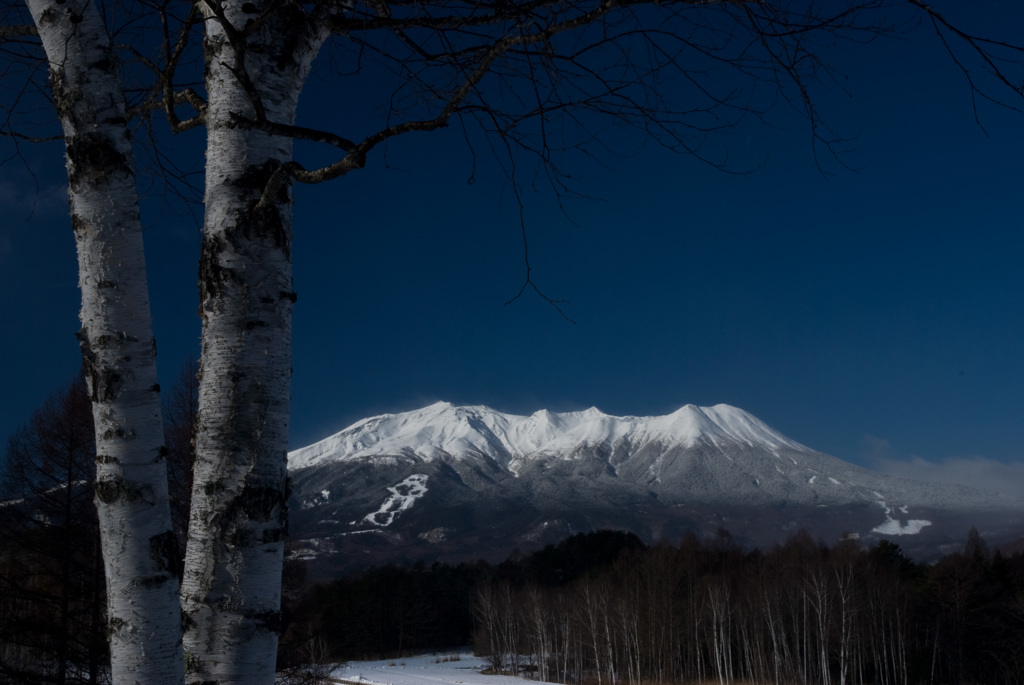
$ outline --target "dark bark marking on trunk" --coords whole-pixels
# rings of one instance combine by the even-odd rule
[[[107,441],[115,439],[135,439],[135,434],[134,430],[129,428],[128,430],[119,427],[115,428],[109,429],[101,435],[102,439]]]
[[[124,379],[116,369],[109,367],[98,368],[93,366],[92,382],[93,390],[93,402],[110,402],[117,398],[122,389]]]
[[[269,198],[272,202],[263,202],[259,201],[275,174],[282,166],[281,160],[271,159],[259,165],[252,165],[234,182],[236,186],[252,190],[256,196],[239,215],[235,229],[248,238],[261,240],[280,250],[290,259],[290,236],[284,225],[280,211],[272,204],[277,203],[288,205],[291,201],[289,185],[285,183],[279,184],[274,197]]]
[[[258,544],[283,541],[287,531],[287,518],[286,495],[282,488],[250,486],[237,495],[225,508],[223,516],[225,536],[231,545],[248,547]],[[257,539],[250,523],[274,525],[269,529],[263,530]]]
[[[130,336],[123,332],[113,334],[106,334],[98,336],[95,342],[98,347],[102,347],[113,346],[119,348],[124,347],[125,343],[133,343],[138,342],[138,338]]]
[[[131,177],[132,171],[127,156],[119,151],[107,137],[96,133],[87,132],[68,137],[66,144],[66,152],[69,163],[68,174],[70,188],[75,191],[82,191],[91,185],[98,185],[116,173]]]
[[[108,619],[107,626],[108,640],[111,635],[118,633],[127,625],[127,621],[117,616],[113,616]]]
[[[263,522],[270,522],[276,508],[279,519],[285,503],[284,494],[281,488],[265,487],[255,487],[249,486],[235,500],[228,514],[233,516],[242,515],[242,520],[253,520]]]
[[[290,260],[291,238],[277,207],[272,204],[260,205],[257,201],[253,201],[250,206],[239,218],[237,230],[247,237],[259,240],[282,252],[286,258]],[[286,198],[276,200],[280,202],[289,202]],[[283,192],[287,193],[286,187]]]
[[[154,590],[175,577],[164,573],[152,575],[143,577],[138,580],[138,584],[149,590]]]
[[[233,270],[222,266],[219,260],[219,255],[227,250],[228,242],[220,236],[211,236],[204,239],[201,250],[200,263],[200,285],[203,304],[200,310],[200,316],[203,316],[209,300],[219,298],[225,285],[231,282],[242,283]]]
[[[180,576],[183,566],[183,561],[178,552],[177,541],[173,531],[166,531],[149,539],[150,556],[158,570],[164,572],[170,577],[176,578]]]
[[[300,65],[295,58],[301,38],[307,34],[308,14],[296,3],[290,3],[280,10],[287,13],[278,24],[279,35],[283,35],[285,39],[276,41],[269,41],[272,51],[272,56],[279,71],[294,70]]]
[[[79,342],[83,364],[83,372],[86,379],[89,392],[92,401],[96,402],[96,355],[92,348],[87,329],[83,328],[75,333]]]
[[[276,633],[279,632],[282,625],[282,611],[265,611],[263,612],[247,612],[244,614],[245,618],[250,620],[257,624],[257,626],[267,631]]]
[[[79,339],[83,364],[83,368],[92,401],[98,403],[113,401],[121,392],[124,380],[120,373],[114,367],[101,366],[97,365],[97,356],[90,341],[87,330],[82,328],[75,335]],[[110,342],[110,336],[101,336],[97,341],[98,345],[103,346]]]
[[[269,159],[261,164],[248,166],[237,179],[233,180],[233,185],[251,190],[259,194],[261,194],[273,175],[281,166],[281,162],[277,160]]]
[[[54,98],[55,109],[61,119],[70,121],[74,119],[74,108],[77,103],[82,97],[82,92],[79,90],[65,87],[63,72],[58,69],[51,69],[50,74],[50,83]],[[43,14],[44,21],[47,16],[52,10],[46,10]]]
[[[219,256],[230,251],[251,259],[264,251],[263,246],[279,250],[290,261],[290,232],[286,229],[279,210],[274,205],[260,206],[257,200],[251,200],[248,208],[239,212],[234,226],[230,226],[222,234],[204,238],[200,259],[200,284],[203,304],[199,316],[212,304],[210,300],[221,298],[226,285],[244,285],[244,279],[238,276],[233,269],[222,266]],[[294,294],[281,291],[282,297],[294,301]]]
[[[115,476],[98,481],[95,487],[96,497],[105,504],[111,504],[119,500],[123,500],[130,503],[141,500],[145,494],[144,489],[129,481],[119,476]]]
[[[218,481],[212,481],[204,484],[203,487],[204,493],[207,497],[211,497],[217,493],[223,491],[224,489],[223,485]]]
[[[286,527],[275,527],[275,528],[264,530],[260,541],[264,544],[276,543],[285,541],[287,537],[287,531]]]
[[[109,73],[114,70],[115,62],[109,55],[107,55],[87,65],[89,70],[98,70],[104,73]]]

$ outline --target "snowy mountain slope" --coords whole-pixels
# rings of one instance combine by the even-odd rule
[[[898,506],[941,505],[945,508],[998,506],[1008,503],[992,495],[961,487],[930,484],[877,474],[811,449],[788,438],[741,409],[722,404],[710,408],[687,405],[669,415],[654,417],[613,417],[593,408],[580,412],[555,413],[543,410],[526,417],[506,414],[481,406],[457,406],[440,402],[420,410],[365,419],[329,438],[289,454],[289,467],[292,471],[339,463],[446,463],[460,473],[485,468],[491,480],[507,475],[538,480],[571,477],[585,472],[594,480],[615,479],[621,487],[627,484],[651,491],[670,502],[721,501],[732,503],[778,503],[839,504],[850,502],[890,502]]]
[[[426,460],[452,456],[486,456],[514,469],[515,462],[543,455],[562,454],[582,444],[625,443],[636,449],[650,442],[691,447],[699,443],[715,445],[729,443],[765,446],[770,450],[788,449],[800,452],[813,451],[779,433],[743,410],[721,404],[711,408],[688,405],[669,415],[657,417],[618,417],[605,414],[594,408],[579,412],[557,413],[541,410],[529,416],[505,414],[482,406],[455,406],[446,402],[439,402],[422,409],[398,414],[387,414],[362,420],[335,435],[289,455],[289,469],[305,468],[326,461],[398,454],[414,455]]]
[[[395,558],[440,558],[499,557],[514,549],[536,547],[569,534],[602,527],[632,530],[643,538],[676,537],[689,530],[710,534],[722,526],[749,544],[768,545],[803,527],[828,540],[848,531],[869,539],[899,535],[902,544],[912,537],[922,556],[963,536],[972,524],[1009,535],[1024,532],[1024,502],[959,486],[928,483],[886,476],[844,462],[793,441],[749,414],[732,406],[699,407],[688,405],[669,415],[656,417],[612,417],[593,408],[580,412],[537,412],[529,416],[508,415],[485,407],[438,403],[416,411],[372,417],[288,456],[293,485],[292,532],[306,558],[324,558],[353,552],[373,562]]]

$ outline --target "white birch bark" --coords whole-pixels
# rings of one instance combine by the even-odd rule
[[[273,173],[291,160],[291,140],[239,124],[238,116],[251,121],[259,115],[252,98],[255,89],[269,121],[291,125],[302,83],[326,34],[304,26],[301,10],[283,3],[261,17],[266,4],[231,1],[204,4],[207,60],[208,127],[204,238],[200,269],[202,333],[202,359],[192,507],[182,593],[185,628],[186,680],[196,683],[273,683],[276,663],[282,562],[287,520],[286,464],[291,370],[291,316],[294,299],[291,269],[291,193],[286,185],[263,198]],[[243,35],[235,32],[260,17],[261,25]]]
[[[134,166],[117,63],[97,4],[86,0],[27,0],[50,66],[53,97],[65,135],[71,211],[79,259],[79,283],[82,294],[80,341],[93,404],[97,454],[96,497],[106,575],[112,674],[113,683],[183,683],[176,556],[169,511],[160,404]]]

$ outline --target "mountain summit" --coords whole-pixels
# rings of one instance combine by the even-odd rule
[[[395,558],[437,558],[498,557],[516,547],[524,550],[569,534],[603,527],[630,530],[649,541],[690,532],[707,533],[726,527],[744,543],[768,545],[803,527],[828,540],[847,532],[869,539],[911,535],[921,557],[964,535],[972,525],[1020,535],[1024,505],[1016,500],[959,486],[923,482],[883,475],[845,462],[797,443],[743,410],[722,404],[711,407],[685,406],[668,415],[651,417],[610,416],[594,408],[576,412],[538,411],[528,416],[507,414],[482,406],[460,406],[439,402],[418,410],[367,418],[326,439],[291,453],[293,535],[312,559],[355,548],[376,562]]]
[[[690,448],[700,444],[725,448],[731,445],[757,446],[776,453],[781,449],[802,452],[814,451],[786,437],[743,410],[723,404],[710,407],[687,405],[668,415],[655,417],[611,416],[593,407],[584,411],[557,413],[542,409],[529,416],[506,414],[484,406],[456,406],[446,402],[438,402],[422,409],[398,414],[387,414],[362,420],[335,435],[289,455],[289,468],[298,469],[336,460],[351,460],[383,455],[405,454],[428,461],[441,458],[491,458],[515,471],[516,464],[532,458],[570,453],[583,446],[628,444],[634,450],[655,442],[663,448],[678,446]]]

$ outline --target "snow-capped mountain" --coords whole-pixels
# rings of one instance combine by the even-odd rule
[[[635,448],[652,443],[690,447],[697,445],[757,444],[776,452],[781,449],[810,452],[808,448],[787,438],[743,410],[723,404],[705,408],[687,405],[667,416],[651,417],[619,417],[606,415],[594,407],[580,412],[554,413],[543,409],[529,416],[505,414],[483,406],[455,406],[446,402],[439,402],[420,410],[365,419],[333,436],[289,455],[289,467],[295,469],[313,466],[326,460],[350,460],[382,455],[404,454],[430,460],[442,458],[491,458],[505,465],[514,472],[517,464],[528,459],[568,453],[581,445],[628,444]]]
[[[723,526],[750,544],[769,544],[802,527],[829,539],[846,532],[869,538],[894,535],[911,536],[921,555],[960,537],[974,524],[1019,536],[1024,518],[1024,503],[958,486],[933,484],[886,476],[847,463],[797,443],[741,409],[721,404],[710,408],[687,405],[669,415],[656,417],[610,416],[596,409],[559,413],[542,410],[528,416],[511,415],[480,406],[455,406],[441,401],[420,410],[367,418],[328,438],[288,455],[293,481],[292,531],[300,554],[323,558],[337,552],[357,550],[377,561],[383,556],[432,557],[500,556],[516,547],[529,548],[568,534],[601,527],[628,529],[649,540],[680,535],[688,529],[708,534]]]

